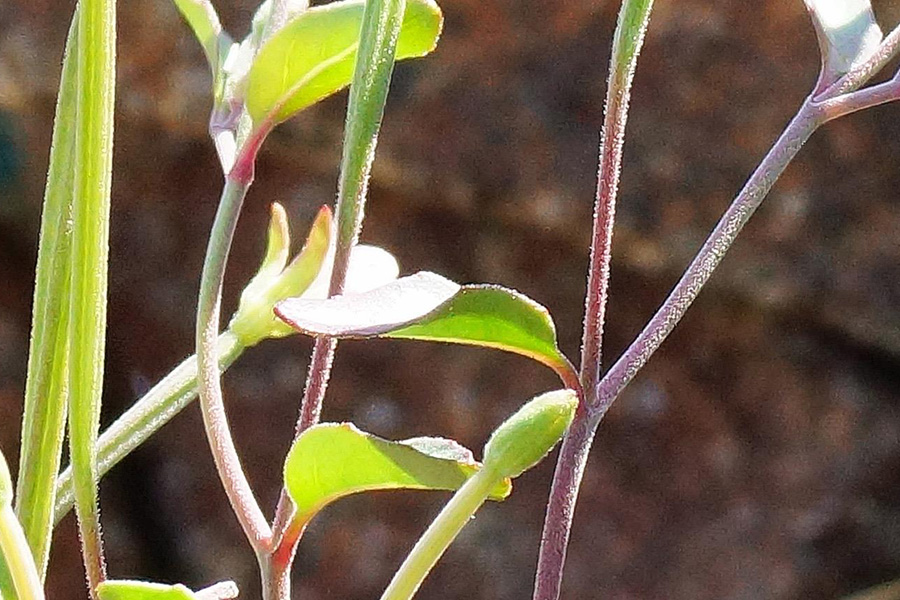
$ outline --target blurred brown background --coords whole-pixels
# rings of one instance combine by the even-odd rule
[[[779,183],[683,323],[609,413],[598,436],[583,486],[564,589],[564,598],[780,599],[833,598],[900,576],[900,107],[893,104],[843,119],[817,133]],[[618,4],[607,0],[446,0],[445,34],[432,57],[398,65],[379,147],[363,239],[393,251],[405,272],[428,268],[462,282],[497,282],[520,290],[551,308],[565,352],[577,357],[598,137],[609,45]],[[811,88],[818,70],[817,45],[801,1],[658,0],[636,79],[616,233],[606,357],[617,356],[656,309],[717,218]],[[105,417],[107,423],[192,350],[193,313],[201,259],[222,179],[206,132],[209,78],[200,50],[167,0],[120,2],[118,92]],[[3,0],[0,4],[0,445],[15,460],[25,367],[36,238],[60,55],[73,2]],[[247,599],[259,595],[255,563],[215,477],[195,405],[102,481],[102,497],[111,576],[181,581],[195,588],[234,577]],[[324,413],[393,439],[425,434],[451,436],[478,451],[491,429],[527,397],[556,385],[552,374],[522,358],[477,349],[378,341],[341,344]],[[420,493],[382,493],[343,500],[318,517],[301,546],[293,582],[297,599],[375,598],[445,497]],[[285,203],[298,239],[319,205],[334,200],[345,93],[279,127],[265,147],[239,231],[228,277],[226,314],[260,258],[269,202]],[[529,599],[552,460],[522,477],[508,502],[483,508],[426,583],[419,598]],[[306,370],[309,342],[297,337],[264,344],[246,354],[225,377],[229,410],[245,463],[264,506],[273,506]],[[85,597],[72,517],[59,528],[50,574],[53,599]],[[218,0],[224,23],[238,37],[246,33],[253,2]],[[885,30],[900,20],[900,3],[874,3]]]

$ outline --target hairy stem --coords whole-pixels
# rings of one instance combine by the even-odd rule
[[[105,342],[109,223],[113,141],[113,119],[115,80],[115,4],[113,0],[81,0],[78,11],[77,98],[73,123],[76,131],[73,166],[72,239],[71,243],[68,368],[69,400],[68,413],[69,448],[73,467],[76,509],[85,568],[91,596],[96,598],[96,588],[105,578],[105,563],[100,525],[97,484],[98,480],[95,445],[98,432],[102,390]]]
[[[36,268],[32,323],[25,394],[15,510],[32,550],[42,578],[46,574],[52,531],[56,476],[59,470],[65,432],[68,396],[68,303],[70,295],[71,228],[74,172],[73,165],[75,133],[69,119],[75,110],[77,92],[78,18],[74,17],[68,34],[59,87],[41,221],[40,241]]]
[[[539,559],[535,582],[534,599],[554,599],[559,597],[562,583],[562,575],[575,507],[590,448],[597,428],[591,420],[585,407],[582,403],[578,409],[561,446],[547,507],[539,554]]]
[[[618,186],[620,178],[625,126],[627,119],[632,83],[652,7],[652,0],[625,0],[620,11],[611,56],[599,164],[585,312],[581,360],[581,377],[587,400],[591,401],[599,379],[603,329],[610,272],[611,247]]]
[[[217,470],[232,507],[251,546],[259,555],[266,550],[271,536],[268,524],[254,497],[236,451],[225,413],[220,377],[217,341],[219,335],[221,294],[227,260],[240,210],[252,178],[240,179],[227,176],[210,238],[202,273],[197,313],[197,359],[199,379],[199,393],[204,424]]]
[[[652,0],[625,0],[620,10],[611,53],[603,129],[598,166],[598,174],[581,355],[581,405],[564,440],[558,460],[546,513],[535,581],[534,600],[554,600],[559,597],[567,547],[577,495],[595,429],[591,416],[591,407],[595,406],[601,370],[602,340],[610,273],[611,249],[618,186],[620,178],[624,138],[633,79],[652,9]]]

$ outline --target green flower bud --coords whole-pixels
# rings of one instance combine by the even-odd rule
[[[548,392],[537,397],[525,405],[496,429],[484,448],[484,466],[505,477],[515,478],[542,460],[562,437],[571,423],[578,404],[577,394],[571,389]]]

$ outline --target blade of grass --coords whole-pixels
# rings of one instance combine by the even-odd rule
[[[360,34],[360,44],[348,101],[336,213],[338,231],[335,260],[329,291],[330,297],[343,291],[351,252],[360,234],[369,179],[393,69],[397,44],[405,8],[405,0],[373,0],[366,3]],[[295,437],[318,421],[333,359],[336,341],[320,336],[315,342]],[[290,565],[299,537],[284,535],[294,507],[283,489],[273,523],[273,537],[278,547],[273,555],[289,557],[285,564],[268,565],[263,597],[282,597],[287,593]]]
[[[99,518],[96,453],[104,362],[110,194],[111,181],[115,71],[115,5],[113,0],[82,0],[78,10],[77,98],[75,116],[76,131],[72,217],[71,292],[69,311],[69,332],[72,343],[69,347],[69,429],[70,453],[73,467],[76,507],[85,566],[91,595],[95,597],[96,586],[106,577]]]
[[[36,274],[31,335],[24,405],[21,446],[16,498],[16,513],[30,545],[42,581],[46,572],[52,533],[56,475],[59,471],[64,436],[68,386],[67,376],[69,334],[67,304],[69,296],[71,232],[66,226],[71,217],[75,131],[69,120],[74,111],[76,99],[77,16],[69,30],[59,87],[44,200]]]

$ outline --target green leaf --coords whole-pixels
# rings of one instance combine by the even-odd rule
[[[348,85],[353,75],[364,5],[362,0],[345,0],[310,9],[288,23],[261,48],[250,70],[246,95],[246,105],[251,116],[257,125],[265,121],[277,123]],[[410,0],[407,5],[396,50],[397,59],[417,57],[429,53],[435,46],[442,27],[442,13],[432,0]]]
[[[186,587],[180,584],[171,585],[141,581],[121,580],[108,580],[98,586],[97,591],[100,600],[196,600],[194,593]]]
[[[74,18],[68,35],[59,88],[43,207],[35,286],[18,478],[16,511],[42,577],[46,570],[52,533],[52,509],[56,492],[55,483],[61,460],[68,395],[68,351],[69,346],[68,311],[71,258],[71,219],[74,172],[72,167],[74,154],[75,130],[72,125],[77,93],[76,77],[77,57],[77,18]]]
[[[481,468],[473,459],[471,453],[452,441],[435,438],[418,438],[404,442],[392,442],[361,431],[351,424],[319,424],[305,431],[292,446],[285,463],[285,485],[297,508],[296,520],[305,523],[326,505],[342,497],[364,491],[397,489],[456,490]],[[492,488],[491,499],[502,500],[511,492],[511,484],[507,479]]]
[[[434,273],[420,272],[363,294],[349,294],[324,300],[290,299],[277,305],[276,312],[284,321],[306,334],[350,338],[384,337],[465,344],[494,348],[527,356],[554,369],[568,386],[578,380],[573,367],[557,347],[555,326],[546,308],[516,291],[490,285],[472,285],[460,286]]]
[[[108,251],[115,78],[115,0],[81,0],[78,12],[77,100],[74,118],[75,136],[73,168],[71,279],[69,310],[69,447],[74,476],[75,498],[84,558],[90,587],[94,587],[104,577],[97,488],[98,479],[95,442],[98,434],[103,375],[106,320]]]
[[[203,50],[211,70],[214,74],[218,72],[226,55],[232,44],[232,40],[223,30],[219,18],[213,5],[209,0],[174,0],[175,5],[195,35]]]
[[[804,0],[813,22],[819,43],[822,60],[822,68],[816,91],[823,90],[853,68],[868,59],[878,48],[884,36],[875,19],[869,0]]]
[[[134,580],[107,580],[98,586],[97,591],[100,600],[223,600],[238,597],[238,591],[236,585],[230,581],[222,582],[196,592],[180,584],[173,585]]]

